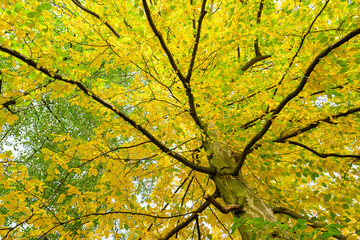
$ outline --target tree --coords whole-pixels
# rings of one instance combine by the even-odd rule
[[[258,1],[141,1],[30,0],[25,2],[6,0],[1,2],[0,77],[0,120],[2,144],[0,186],[1,197],[0,234],[3,239],[98,239],[111,236],[116,239],[168,239],[174,236],[183,239],[251,239],[325,239],[331,237],[338,239],[356,239],[359,227],[359,178],[360,58],[360,2],[350,0]]]

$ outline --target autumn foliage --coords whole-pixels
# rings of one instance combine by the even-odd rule
[[[331,238],[352,240],[360,238],[360,181],[359,177],[360,142],[360,2],[356,0],[213,1],[199,0],[30,0],[24,1],[2,0],[0,6],[0,239],[9,239],[211,239],[324,239]]]

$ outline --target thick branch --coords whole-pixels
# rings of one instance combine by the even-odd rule
[[[251,59],[247,62],[244,65],[244,66],[240,69],[244,72],[252,66],[258,62],[271,57],[271,55],[259,55]]]
[[[107,22],[102,19],[101,18],[98,14],[90,10],[84,6],[77,0],[72,0],[73,3],[84,11],[90,14],[98,19],[104,23],[114,35],[118,38],[120,38],[120,34]]]
[[[321,153],[312,148],[309,147],[301,143],[293,141],[286,141],[289,143],[293,145],[295,145],[303,148],[309,151],[322,158],[332,157],[345,158],[353,158],[360,159],[360,155],[345,154],[329,153]],[[286,142],[285,140],[284,142]]]
[[[304,75],[296,89],[285,97],[276,108],[269,119],[265,123],[263,127],[250,141],[245,147],[243,152],[239,157],[239,161],[232,174],[234,175],[238,175],[240,170],[243,165],[246,158],[251,149],[266,133],[269,129],[273,122],[284,107],[290,101],[294,98],[302,91],[310,76],[313,71],[319,62],[333,50],[337,48],[351,39],[360,34],[360,27],[345,36],[333,44],[329,46],[319,53],[307,68]]]
[[[199,166],[190,161],[181,155],[173,151],[167,147],[147,130],[143,126],[139,125],[133,120],[129,118],[126,114],[115,107],[115,106],[98,96],[85,86],[83,83],[68,79],[57,73],[53,72],[42,66],[37,65],[35,61],[30,59],[18,52],[10,48],[0,45],[0,50],[9,54],[15,57],[33,67],[37,69],[48,76],[55,79],[75,85],[84,93],[89,96],[94,100],[110,110],[116,114],[128,123],[139,131],[144,135],[163,152],[172,157],[176,159],[185,165],[197,171],[213,175],[215,173],[215,169],[207,167]]]
[[[295,219],[305,219],[310,223],[309,226],[313,228],[322,228],[327,227],[324,225],[319,223],[312,220],[307,217],[300,214],[292,210],[282,207],[276,207],[278,208],[273,208],[272,210],[274,214],[284,214],[289,216]],[[342,234],[338,235],[334,235],[331,237],[333,237],[340,240],[344,240],[347,238],[343,235]]]
[[[171,65],[179,78],[182,82],[185,82],[185,78],[186,79],[180,70],[175,62],[174,58],[172,55],[172,54],[166,44],[162,35],[158,30],[156,27],[152,18],[150,10],[146,0],[142,0],[145,13],[150,26],[156,36],[159,40],[161,45],[167,56],[169,60]]]
[[[221,213],[226,214],[232,211],[240,210],[241,208],[242,207],[236,204],[225,205],[225,206],[222,205],[214,198],[208,194],[207,193],[204,197],[206,201],[207,201],[214,205]]]
[[[264,0],[261,0],[259,5],[259,9],[257,13],[257,22],[256,20],[257,24],[260,24],[261,20],[262,11],[264,6]]]
[[[274,142],[278,142],[279,143],[283,142],[288,139],[299,135],[302,133],[306,132],[317,127],[320,123],[324,122],[328,123],[332,123],[334,119],[335,119],[349,115],[353,113],[355,113],[360,112],[360,107],[357,107],[353,108],[348,110],[348,111],[341,113],[336,114],[322,119],[317,120],[310,124],[302,128],[296,130],[286,135],[276,139]]]
[[[197,214],[196,217],[196,225],[198,236],[198,240],[201,240],[201,233],[200,229],[199,218]]]
[[[14,100],[8,100],[10,101],[6,101],[5,103],[0,104],[1,106],[7,109],[7,110],[13,114],[14,114],[14,110],[13,112],[10,107],[11,105],[15,105],[16,103],[16,101]]]
[[[192,58],[191,59],[190,64],[186,78],[186,82],[189,83],[190,83],[191,78],[194,65],[197,52],[200,39],[201,33],[202,22],[207,12],[205,10],[206,4],[206,0],[203,0],[201,9],[200,16],[198,22],[197,32],[196,35],[194,47],[192,54]]]
[[[274,111],[273,109],[271,110],[269,110],[257,117],[240,126],[242,128],[246,129],[250,127],[254,126],[256,121],[261,120],[270,113]],[[245,97],[240,100],[230,103],[227,104],[227,106],[230,106],[236,103],[243,101],[256,95],[257,94],[261,93],[263,91],[257,91],[257,92]],[[349,83],[344,83],[344,84],[329,88],[332,89],[341,89]],[[310,94],[310,96],[312,96],[320,94],[325,92],[325,90],[321,90]],[[273,86],[267,88],[265,91],[273,88],[277,85],[273,85]],[[299,99],[305,98],[299,96]],[[295,80],[296,80],[296,78],[292,79]],[[360,89],[359,87],[358,89]]]
[[[187,87],[186,88],[186,93],[188,97],[189,102],[190,112],[191,117],[192,117],[199,128],[203,130],[206,135],[207,135],[207,129],[206,125],[202,122],[196,111],[194,96],[193,96],[191,88],[189,86]]]
[[[260,2],[259,9],[257,14],[257,18],[256,23],[259,24],[260,24],[261,20],[262,11],[264,6],[264,0],[261,0]],[[255,50],[256,57],[261,56],[261,55],[259,47],[259,43],[258,38],[256,38],[254,46]]]

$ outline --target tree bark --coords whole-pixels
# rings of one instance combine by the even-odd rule
[[[246,183],[241,174],[237,176],[233,176],[230,174],[237,162],[235,155],[227,146],[217,142],[205,142],[204,147],[208,155],[208,160],[211,167],[216,167],[217,173],[212,179],[215,184],[220,197],[222,198],[227,205],[234,204],[240,205],[241,209],[231,213],[238,218],[261,218],[267,221],[274,222],[277,220],[270,207],[265,204],[260,197],[256,195]],[[289,239],[286,233],[279,229],[274,231],[274,229],[267,229],[253,230],[252,226],[244,223],[239,229],[242,239],[243,240],[252,240],[255,233],[256,239],[265,239],[267,235],[275,239]]]

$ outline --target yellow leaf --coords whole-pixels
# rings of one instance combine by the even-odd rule
[[[49,175],[46,177],[46,181],[51,181],[55,178],[54,175]]]
[[[62,203],[66,196],[65,194],[61,194],[57,201],[57,203]]]
[[[11,115],[7,118],[7,123],[10,125],[14,124],[15,122],[18,118],[16,115],[13,114]]]
[[[0,215],[0,226],[4,226],[5,220],[6,220],[4,216]]]
[[[347,237],[346,236],[346,240],[358,240],[359,238],[359,236],[355,234],[353,234],[351,235]]]
[[[90,175],[97,176],[98,172],[99,171],[95,168],[93,168],[89,170],[89,175],[92,176]]]

